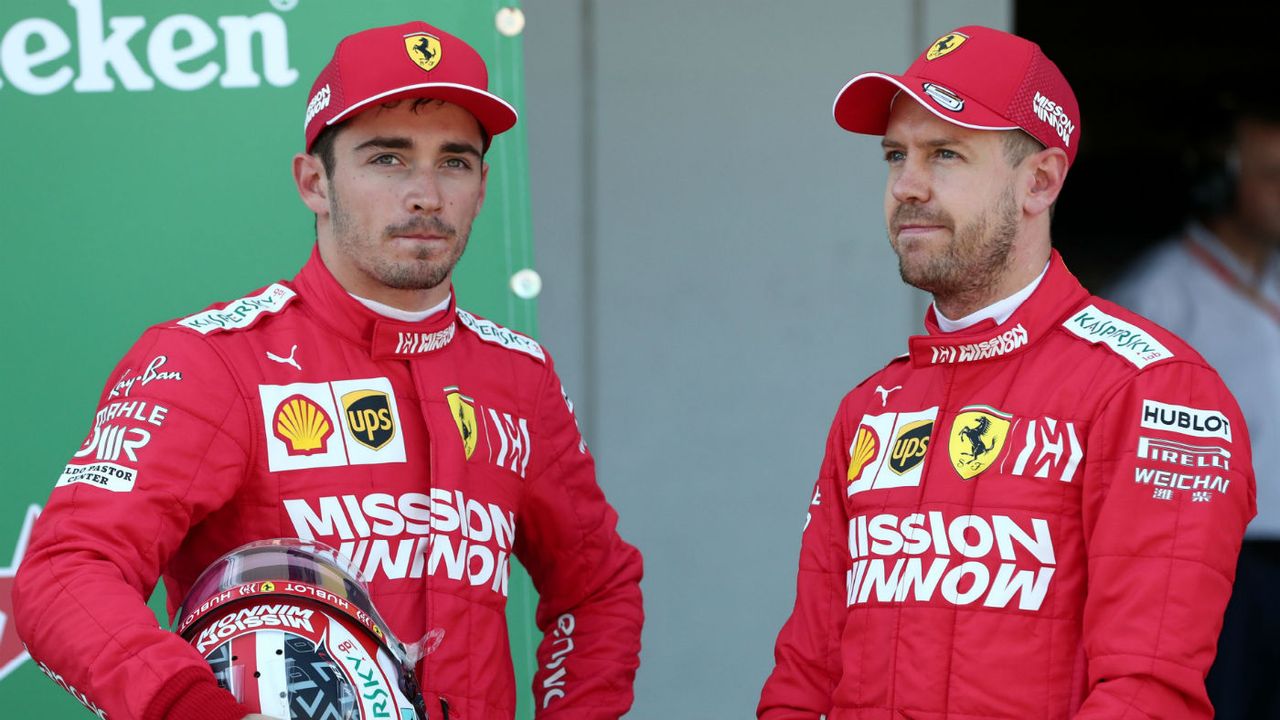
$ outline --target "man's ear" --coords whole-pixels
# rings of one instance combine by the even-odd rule
[[[318,217],[327,216],[329,209],[329,183],[321,159],[313,154],[300,153],[294,156],[292,166],[295,183],[300,197],[306,206],[314,212]]]
[[[1069,167],[1069,161],[1064,150],[1055,147],[1045,149],[1026,158],[1026,170],[1029,174],[1023,205],[1024,211],[1033,216],[1048,212],[1056,201],[1062,189]]]

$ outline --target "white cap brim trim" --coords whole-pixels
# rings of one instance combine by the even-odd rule
[[[891,109],[899,94],[903,92],[908,94],[926,109],[941,119],[955,125],[971,129],[992,131],[1015,130],[1022,130],[1020,126],[1015,125],[1003,126],[981,125],[963,122],[953,117],[944,114],[933,106],[896,77],[878,72],[867,72],[854,77],[845,85],[837,95],[832,108],[833,118],[836,118],[836,109],[841,99],[851,86],[860,81],[873,78],[887,81],[898,87],[900,91],[890,102]]]
[[[383,92],[365,99],[348,107],[344,110],[326,121],[326,126],[331,126],[352,113],[368,105],[390,96],[414,90],[436,88],[450,88],[466,91],[495,101],[510,111],[515,119],[512,123],[518,122],[518,114],[514,107],[498,96],[471,86],[455,83],[423,83],[404,86]]]

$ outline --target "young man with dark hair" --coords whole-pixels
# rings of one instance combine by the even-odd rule
[[[488,141],[516,124],[516,111],[489,91],[485,62],[467,43],[423,22],[366,30],[343,39],[312,88],[305,119],[305,151],[292,160],[301,200],[316,214],[317,245],[300,274],[242,298],[147,330],[110,377],[88,439],[68,465],[34,531],[14,589],[15,622],[35,661],[104,718],[238,720],[267,703],[242,703],[218,685],[206,660],[178,636],[158,628],[145,600],[163,576],[172,611],[201,571],[225,552],[250,541],[287,536],[330,544],[363,571],[376,607],[394,632],[422,653],[417,675],[431,718],[512,718],[515,692],[505,613],[510,562],[518,556],[540,592],[536,623],[546,635],[538,650],[535,698],[539,717],[618,718],[631,706],[642,619],[640,554],[616,532],[617,516],[597,485],[593,463],[549,356],[537,342],[458,308],[450,278],[485,198]]]

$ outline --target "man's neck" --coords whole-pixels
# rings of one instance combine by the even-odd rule
[[[966,329],[985,320],[991,320],[998,324],[1005,323],[1034,292],[1048,272],[1049,264],[1047,260],[1039,275],[1033,279],[1026,285],[1012,293],[992,302],[969,314],[953,319],[935,306],[937,324],[943,332],[953,332]]]
[[[962,292],[945,295],[934,295],[934,306],[939,313],[948,318],[957,319],[966,317],[1013,295],[1029,285],[1042,274],[1049,259],[1049,251],[1047,245],[1043,252],[1030,253],[1027,257],[1011,257],[1009,267],[990,284]]]

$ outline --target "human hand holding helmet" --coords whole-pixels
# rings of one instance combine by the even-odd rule
[[[179,610],[174,629],[208,661],[219,684],[252,713],[243,720],[351,720],[373,717],[391,717],[395,720],[427,720],[414,672],[418,654],[395,638],[376,611],[358,571],[330,546],[290,538],[249,543],[220,557],[196,580]]]

